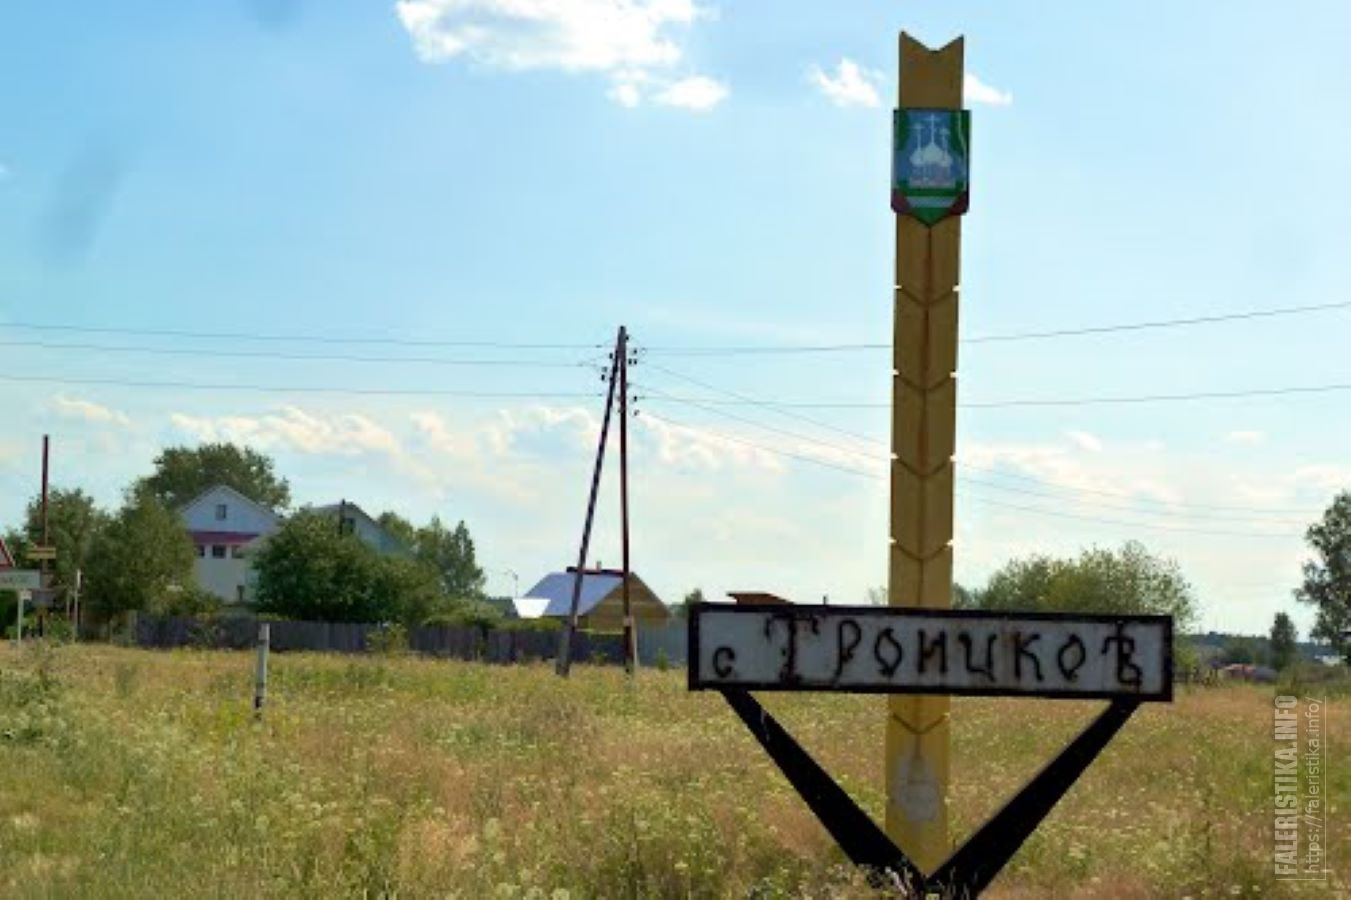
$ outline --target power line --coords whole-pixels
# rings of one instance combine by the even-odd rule
[[[245,341],[367,345],[389,345],[419,347],[471,347],[501,349],[560,350],[588,350],[603,349],[606,345],[599,343],[531,343],[475,340],[413,339],[393,337],[345,337],[292,333],[216,332],[167,329],[144,329],[12,321],[0,323],[0,328],[24,330],[154,337],[166,337],[208,340],[241,340]]]
[[[589,362],[582,361],[570,362],[514,359],[468,359],[437,357],[399,356],[367,356],[347,354],[300,354],[274,351],[220,350],[197,348],[137,346],[77,343],[51,343],[39,341],[0,340],[0,347],[10,347],[158,355],[235,358],[274,359],[293,361],[333,361],[367,363],[410,363],[455,366],[508,366],[516,368],[573,368],[589,366]]]
[[[808,443],[814,444],[843,453],[869,459],[870,461],[885,463],[887,457],[872,452],[858,450],[764,423],[691,400],[677,398],[660,391],[653,391],[648,397],[660,400],[669,400],[706,411],[715,415]]]
[[[1233,399],[1266,396],[1278,396],[1340,392],[1351,390],[1351,383],[1331,383],[1331,384],[1250,389],[1229,391],[1205,391],[1188,393],[1069,398],[1036,398],[958,403],[958,408],[979,409],[1137,404],[1215,399]],[[787,401],[763,399],[703,399],[697,402],[726,406],[764,405],[792,409],[891,409],[890,402],[838,401]],[[668,395],[666,399],[680,401],[692,399]]]
[[[757,405],[783,416],[807,423],[860,441],[882,447],[887,447],[886,443],[875,438],[842,428],[802,414],[778,408],[771,404],[762,404],[747,396],[709,383],[676,371],[656,363],[647,362],[647,366],[675,378],[720,394]],[[665,395],[669,400],[672,395]]]
[[[1183,510],[1141,510],[1132,506],[1069,498],[1045,492],[999,484],[990,480],[971,476],[964,473],[960,464],[956,470],[958,477],[967,482],[1002,491],[1098,508],[1154,515],[1235,523],[1249,522],[1256,524],[1304,527],[1308,523],[1284,518],[1262,515],[1246,518],[1239,516],[1212,513],[1190,512]],[[1263,513],[1269,512],[1255,509],[1250,512]]]
[[[594,398],[602,395],[597,392],[480,391],[439,389],[393,389],[328,386],[295,386],[228,383],[206,383],[167,381],[136,381],[132,380],[9,375],[0,375],[0,381],[31,383],[48,383],[85,386],[108,386],[142,388],[165,388],[189,390],[258,392],[263,393],[305,393],[374,396],[438,396],[499,399],[518,398],[547,399],[578,398]]]
[[[1133,506],[1060,496],[1046,491],[1015,487],[967,474],[964,470],[967,466],[963,464],[958,466],[957,473],[964,483],[974,484],[997,490],[1097,508],[1187,519],[1210,520],[1224,522],[1250,522],[1254,524],[1285,525],[1301,526],[1306,523],[1271,516],[1272,510],[1249,508],[1235,511],[1247,513],[1247,516],[1237,516],[1231,513],[1190,512],[1185,509],[1141,510]],[[855,449],[770,425],[695,402],[689,401],[689,405],[735,421],[882,465],[887,465],[891,454],[882,455]],[[1047,484],[1047,486],[1079,494],[1079,489],[1067,486]],[[1137,501],[1142,498],[1114,495],[1129,501]],[[656,397],[660,399],[668,396],[658,391]],[[1187,504],[1165,504],[1183,508]],[[981,467],[971,466],[979,471]]]
[[[1261,516],[1288,514],[1310,516],[1318,513],[1304,508],[1239,506],[1164,500],[1055,482],[1047,479],[1006,472],[992,466],[986,466],[958,457],[959,473],[966,469],[974,469],[991,475],[1040,485],[1073,493],[1097,495],[1140,503],[1151,503],[1170,507],[1169,514],[1176,514],[1176,508],[1182,508],[1254,514]],[[881,448],[890,454],[890,444],[879,439],[837,427],[818,419],[784,410],[778,410],[771,404],[767,404],[655,363],[648,362],[649,367],[700,387],[737,399],[747,401],[783,415],[852,437],[862,442]],[[826,444],[834,449],[863,456],[863,453],[838,445]],[[680,402],[673,395],[663,394],[663,398]],[[802,439],[822,443],[802,435],[792,434]],[[706,407],[701,407],[716,414],[726,414]]]
[[[1033,340],[1162,329],[1305,314],[1351,307],[1351,301],[1327,303],[1160,320],[1151,320],[1062,329],[1001,333],[962,338],[960,343],[971,344]],[[649,352],[662,355],[706,356],[843,352],[892,349],[893,344],[884,342],[782,345],[752,345],[717,347],[677,346],[653,346],[646,348]]]
[[[1269,514],[1317,515],[1319,513],[1307,509],[1286,507],[1270,507],[1266,508],[1176,501],[1166,501],[1148,497],[1134,497],[1130,494],[1069,485],[1022,474],[1007,472],[991,466],[985,466],[962,459],[959,454],[957,461],[960,470],[964,468],[973,468],[999,477],[1052,487],[1066,491],[1091,494],[1143,503],[1149,503],[1209,510]]]
[[[990,499],[958,494],[969,501],[985,505],[999,507],[1046,516],[1103,524],[1108,524],[1155,530],[1221,536],[1259,538],[1281,538],[1298,537],[1291,534],[1229,531],[1183,527],[1080,515],[1009,503]]]
[[[972,497],[963,492],[957,494],[965,499],[986,505],[1011,509],[1038,515],[1104,524],[1161,531],[1199,534],[1215,536],[1259,538],[1287,538],[1290,534],[1241,531],[1230,531],[1173,526],[1155,523],[1087,516],[1050,510],[1039,507],[1014,504],[982,497]],[[883,480],[883,476],[749,441],[721,433],[694,427],[663,416],[644,413],[643,415],[676,427],[713,438],[747,446],[765,452],[877,481]]]
[[[688,425],[664,415],[643,411],[641,417],[653,419],[669,425],[719,440],[742,445],[765,452],[858,476],[877,481],[882,477],[877,474],[777,448],[771,448],[741,438]]]

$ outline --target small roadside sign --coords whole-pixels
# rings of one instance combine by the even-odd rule
[[[4,537],[0,537],[0,570],[7,570],[15,568],[15,562],[3,538]]]
[[[41,588],[41,573],[37,570],[22,570],[9,568],[0,571],[0,590],[36,590]]]
[[[26,555],[28,559],[33,561],[56,560],[57,554],[55,546],[45,546],[35,545],[27,549]]]

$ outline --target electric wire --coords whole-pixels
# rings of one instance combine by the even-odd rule
[[[346,337],[292,333],[222,332],[169,329],[144,329],[104,326],[88,326],[57,323],[41,323],[25,321],[0,322],[0,329],[5,329],[153,337],[166,337],[205,340],[235,340],[265,342],[285,342],[331,344],[365,344],[419,347],[467,347],[525,350],[603,350],[609,344],[599,343],[543,343],[471,340],[422,339],[380,336]]]
[[[961,343],[970,344],[1035,340],[1173,328],[1296,315],[1351,308],[1351,301],[1335,302],[1159,320],[1150,320],[1071,328],[988,334],[959,339]],[[654,354],[676,356],[706,356],[842,352],[893,349],[893,344],[884,342],[860,342],[856,343],[782,345],[752,345],[713,347],[653,345],[645,348]]]
[[[586,367],[592,364],[588,361],[560,361],[521,359],[473,359],[415,356],[369,356],[335,353],[301,354],[275,351],[221,350],[201,348],[135,346],[79,343],[53,343],[38,341],[0,340],[0,347],[14,347],[50,350],[74,350],[110,353],[256,359],[275,359],[291,361],[331,361],[365,363],[406,363],[472,367],[477,366],[493,367],[502,366],[517,368],[565,368]]]
[[[302,393],[377,396],[436,396],[499,399],[564,399],[595,398],[603,396],[598,392],[486,391],[442,389],[367,388],[343,386],[291,386],[238,383],[210,383],[167,381],[145,381],[93,378],[73,378],[50,376],[31,376],[0,374],[0,381],[26,383],[46,383],[87,386],[91,385],[142,388],[163,388],[210,391],[234,391],[264,393]]]
[[[1141,509],[1134,505],[1125,505],[1058,495],[1044,490],[1035,490],[1002,484],[966,472],[967,464],[958,464],[957,473],[962,482],[979,485],[990,489],[1102,509],[1130,512],[1137,514],[1234,523],[1245,523],[1302,527],[1308,523],[1271,515],[1273,511],[1254,508],[1221,512],[1192,512],[1184,508],[1171,508],[1159,510]],[[807,443],[813,444],[883,466],[887,465],[891,453],[884,455],[858,450],[771,425],[694,402],[686,402],[691,406],[722,417]],[[1119,498],[1133,502],[1143,499],[1174,507],[1185,507],[1185,503],[1172,504],[1152,498],[1134,498],[1127,495]],[[1058,485],[1049,485],[1074,494],[1079,489]],[[664,396],[661,391],[649,395],[661,400]],[[989,471],[977,466],[969,466],[980,471]]]
[[[1133,507],[1087,501],[1077,501],[1085,504],[1150,514],[1164,514],[1192,518],[1226,520],[1237,517],[1185,512],[1188,508],[1269,518],[1273,524],[1301,524],[1281,517],[1285,515],[1314,516],[1316,511],[1294,508],[1266,508],[1171,501],[1069,485],[1004,471],[991,466],[985,466],[959,458],[959,473],[968,480],[981,482],[997,489],[1057,499],[1054,495],[1017,489],[967,475],[964,470],[970,468],[993,476],[1014,479],[1076,494],[1091,494],[1138,503],[1150,503],[1169,507],[1162,511],[1137,510]],[[890,459],[890,446],[884,442],[858,433],[845,432],[885,451],[885,456],[877,455],[795,432],[777,428],[685,398],[680,398],[657,390],[652,396],[696,407],[711,413],[844,453],[875,461]],[[651,368],[712,391],[744,400],[750,398],[656,364],[648,364]],[[793,415],[798,419],[822,427],[830,427],[826,422],[810,417]],[[774,411],[773,406],[765,406],[767,410]]]
[[[1351,391],[1351,383],[1333,383],[1318,385],[1292,386],[1225,391],[1202,391],[1189,393],[1067,398],[1035,398],[1004,400],[958,402],[958,408],[979,409],[1042,407],[1057,407],[1159,403],[1215,399],[1228,399]],[[724,406],[771,406],[789,409],[891,409],[890,402],[854,401],[789,401],[765,399],[714,399],[702,398],[700,402]],[[668,400],[690,400],[676,395],[667,395]]]
[[[958,492],[958,496],[985,505],[1010,509],[1039,515],[1127,527],[1161,531],[1231,537],[1281,539],[1298,536],[1287,533],[1218,530],[1082,515],[969,495],[965,492]],[[689,425],[665,415],[644,411],[641,415],[663,422],[668,425],[708,437],[742,445],[761,451],[876,481],[886,480],[882,475],[763,445],[737,437]]]

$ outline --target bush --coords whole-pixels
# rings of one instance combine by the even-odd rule
[[[367,648],[371,652],[387,656],[405,655],[409,649],[408,629],[401,624],[393,623],[384,625],[374,631],[369,633],[367,637]]]

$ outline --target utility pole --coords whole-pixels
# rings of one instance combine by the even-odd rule
[[[626,332],[621,325],[612,356],[608,376],[608,390],[601,432],[597,448],[587,510],[574,578],[569,615],[560,636],[559,652],[556,667],[557,674],[566,678],[570,671],[572,639],[577,629],[580,597],[606,446],[616,389],[616,384]]]
[[[48,574],[48,558],[45,554],[51,546],[49,539],[49,462],[50,442],[49,435],[44,434],[42,444],[41,475],[41,543],[44,555],[39,564],[41,586],[45,588],[49,587]],[[46,610],[42,604],[36,604],[38,611],[38,636],[45,636],[45,628]]]
[[[961,218],[967,203],[967,120],[962,110],[963,38],[934,52],[902,32],[899,49],[899,108],[896,112],[892,204],[896,216],[892,449],[889,566],[889,605],[944,610],[951,606],[958,286]],[[950,779],[950,701],[947,696],[895,695],[889,697],[885,747],[886,833],[924,872],[933,872],[949,853],[947,792]]]
[[[626,670],[629,676],[633,676],[638,666],[637,639],[636,625],[632,612],[630,594],[630,565],[627,438],[628,404],[627,372],[628,366],[628,335],[625,327],[621,326],[618,339],[620,410],[620,476],[622,555],[622,581],[623,637]]]

